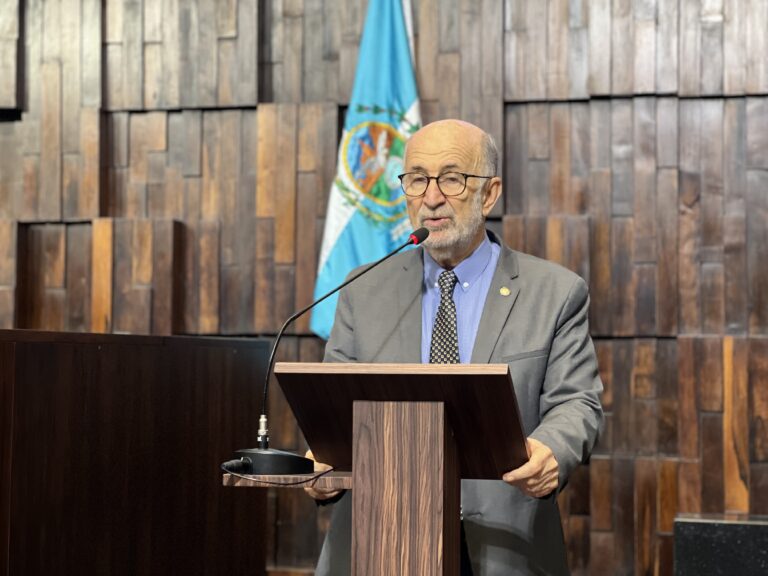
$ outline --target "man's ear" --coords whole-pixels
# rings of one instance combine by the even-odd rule
[[[485,196],[483,200],[483,215],[487,217],[500,197],[502,192],[502,182],[500,177],[494,176],[489,182],[485,188],[484,194]]]

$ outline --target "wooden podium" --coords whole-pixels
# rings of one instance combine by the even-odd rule
[[[500,479],[502,474],[523,464],[527,459],[524,436],[508,365],[468,365],[278,363],[275,368],[276,377],[317,460],[333,465],[336,471],[317,480],[317,487],[352,489],[353,526],[352,533],[352,574],[358,576],[382,575],[455,576],[459,575],[460,478]],[[276,482],[295,482],[302,477],[251,476],[247,479],[225,476],[224,483],[236,486],[269,486]]]

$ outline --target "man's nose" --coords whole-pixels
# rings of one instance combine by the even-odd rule
[[[424,194],[424,203],[430,207],[435,207],[445,203],[445,197],[440,190],[436,179],[430,179]]]

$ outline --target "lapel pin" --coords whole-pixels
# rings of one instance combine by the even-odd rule
[[[510,290],[508,287],[504,286],[499,289],[499,293],[503,296],[509,296],[510,294]]]

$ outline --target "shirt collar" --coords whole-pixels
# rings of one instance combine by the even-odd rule
[[[471,288],[479,279],[491,260],[492,252],[491,243],[486,233],[483,240],[473,253],[457,265],[453,270],[457,277],[459,286],[465,292]],[[424,281],[427,289],[434,288],[437,284],[438,277],[445,269],[439,266],[435,261],[428,253],[425,248],[423,252],[424,258]]]

